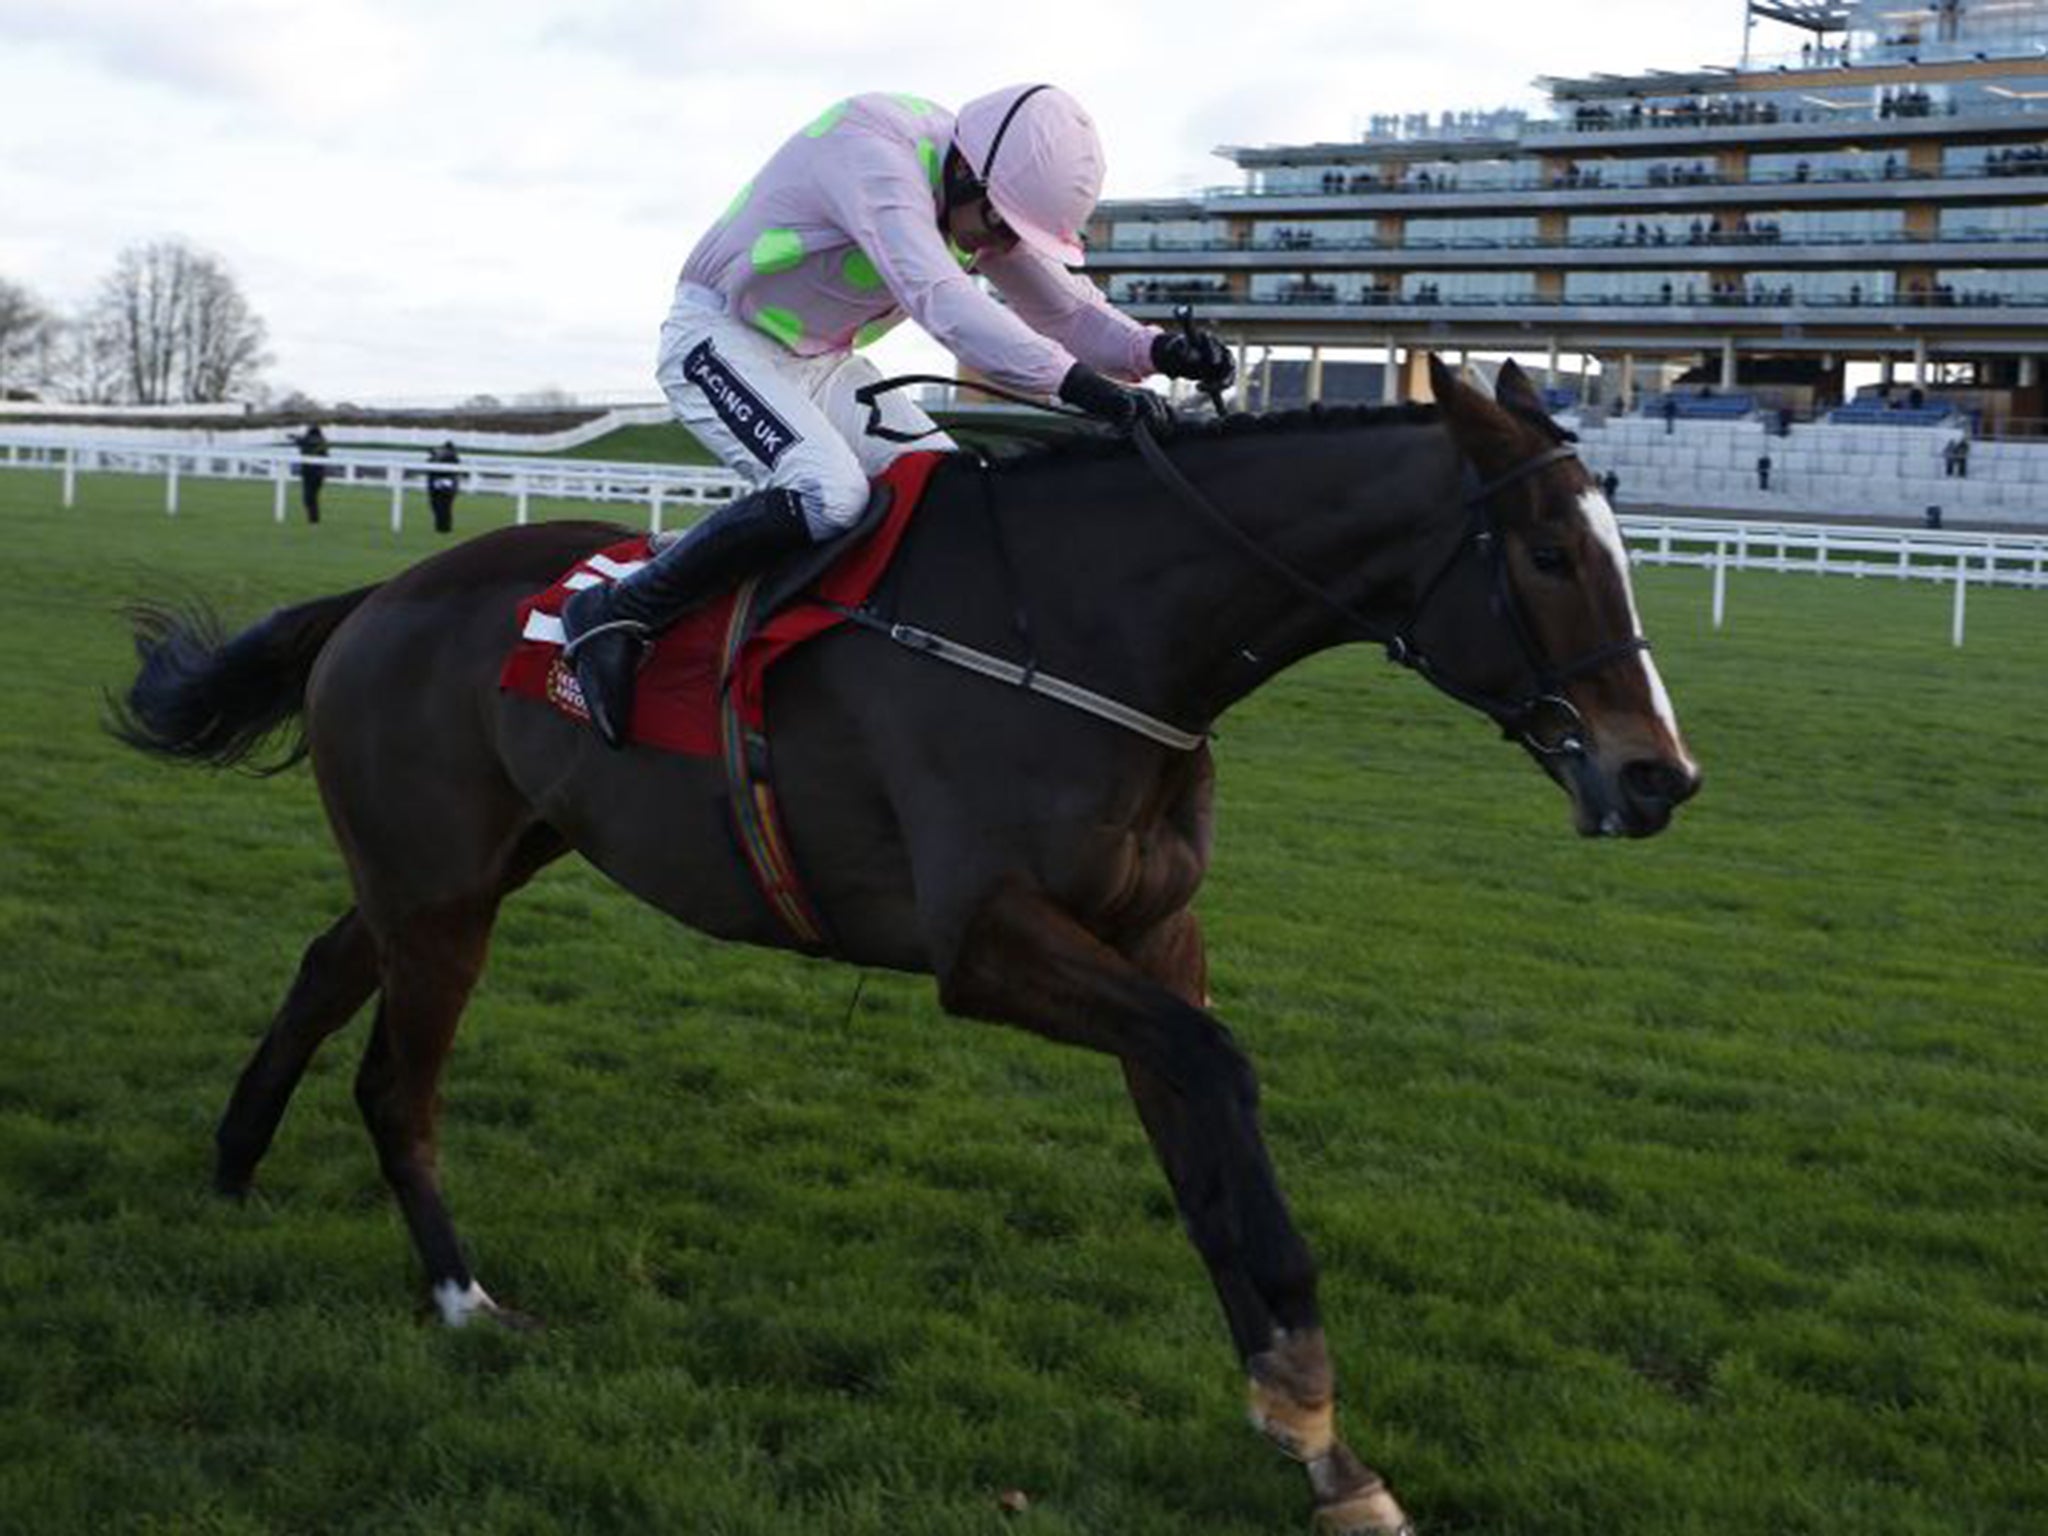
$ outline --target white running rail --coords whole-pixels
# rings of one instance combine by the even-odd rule
[[[62,477],[64,507],[75,506],[78,477],[92,472],[158,476],[165,482],[165,513],[176,516],[183,479],[257,480],[273,485],[273,517],[285,521],[298,470],[309,463],[325,468],[329,485],[369,486],[389,490],[391,530],[402,530],[407,491],[421,491],[428,475],[456,475],[465,494],[511,497],[517,522],[527,522],[531,499],[537,496],[596,502],[645,504],[651,529],[660,531],[665,508],[680,505],[696,512],[734,498],[744,487],[738,476],[722,468],[548,458],[475,456],[453,465],[429,463],[419,452],[354,449],[308,460],[294,449],[271,446],[141,446],[128,441],[98,443],[40,438],[31,433],[0,433],[0,467],[57,471]]]
[[[1755,522],[1731,519],[1626,517],[1621,520],[1633,561],[1639,564],[1689,566],[1711,570],[1714,628],[1724,626],[1729,570],[1748,570],[1941,582],[1953,585],[1952,643],[1963,645],[1967,591],[1972,585],[2048,590],[2048,536],[1891,528],[1876,525]]]

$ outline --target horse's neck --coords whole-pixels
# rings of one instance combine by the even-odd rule
[[[1443,427],[1430,421],[1391,421],[1353,428],[1325,427],[1190,445],[1176,456],[1191,482],[1251,540],[1346,606],[1388,627],[1399,621],[1454,531],[1458,458]],[[1340,614],[1263,565],[1155,479],[1138,507],[1112,514],[1135,525],[1099,547],[1104,566],[1122,565],[1115,602],[1124,606],[1122,641],[1140,661],[1136,681],[1158,706],[1187,721],[1207,721],[1302,657],[1360,635]]]

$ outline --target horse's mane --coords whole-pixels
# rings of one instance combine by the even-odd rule
[[[1439,419],[1435,405],[1407,403],[1394,405],[1329,407],[1320,405],[1267,413],[1233,413],[1219,418],[1182,415],[1169,441],[1173,445],[1314,432],[1358,431],[1396,425],[1422,425]],[[1128,438],[1101,431],[1079,430],[1044,437],[1016,435],[1005,440],[1016,445],[991,451],[1004,470],[1033,469],[1071,463],[1135,457],[1136,449]]]

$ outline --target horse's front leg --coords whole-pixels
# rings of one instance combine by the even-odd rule
[[[1388,1536],[1411,1528],[1382,1480],[1336,1436],[1333,1378],[1317,1311],[1315,1264],[1286,1207],[1258,1124],[1256,1077],[1226,1029],[1199,1006],[1204,984],[1200,938],[1189,914],[1172,919],[1126,955],[1110,948],[1037,892],[1010,887],[983,906],[941,984],[950,1010],[1019,1024],[1052,1039],[1106,1052],[1120,1061],[1141,1118],[1169,1179],[1187,1232],[1208,1267],[1250,1382],[1252,1421],[1306,1469],[1314,1492],[1318,1527],[1343,1536]]]

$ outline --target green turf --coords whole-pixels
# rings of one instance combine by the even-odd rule
[[[421,510],[394,540],[382,494],[332,492],[322,527],[270,521],[268,488],[186,485],[183,515],[163,517],[159,482],[90,477],[67,513],[49,475],[0,471],[7,681],[0,756],[0,1532],[1267,1533],[1304,1527],[1303,1481],[1240,1424],[1241,1387],[1206,1286],[1107,1063],[939,1014],[922,982],[722,947],[680,930],[569,862],[510,905],[448,1077],[449,1192],[487,1286],[550,1323],[538,1336],[423,1324],[416,1267],[349,1100],[360,1022],[315,1063],[248,1205],[206,1194],[210,1124],[307,941],[349,899],[304,772],[266,781],[160,767],[98,734],[99,691],[127,677],[116,600],[169,584],[207,592],[236,618],[393,571],[435,545]],[[1708,785],[1668,837],[1637,845],[1574,839],[1559,795],[1478,722],[1361,650],[1308,663],[1223,722],[1219,851],[1205,895],[1217,1006],[1262,1066],[1273,1152],[1318,1256],[1352,1440],[1393,1478],[1428,1536],[2029,1535],[2048,1529],[2048,594],[1973,595],[1967,648],[1949,648],[1946,588],[1739,573],[1718,635],[1700,572],[1646,571],[1639,594]],[[464,500],[463,533],[508,516],[509,504]]]
[[[679,421],[652,425],[619,427],[595,439],[565,451],[562,456],[613,462],[688,464],[715,464],[719,462]]]

